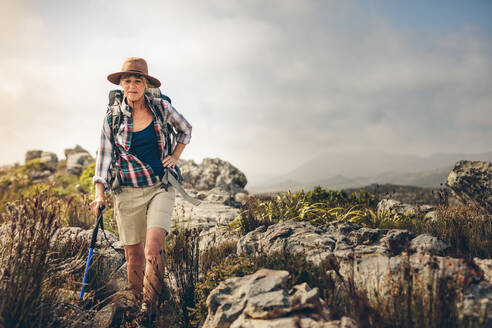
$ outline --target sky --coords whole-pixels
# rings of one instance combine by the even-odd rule
[[[251,185],[293,169],[325,152],[385,151],[389,153],[427,155],[438,152],[478,153],[492,151],[492,1],[322,1],[298,0],[120,1],[91,0],[79,1],[3,1],[0,12],[0,110],[0,165],[23,162],[26,150],[35,149],[54,152],[64,160],[63,150],[79,144],[95,156],[107,103],[108,92],[116,87],[105,79],[108,74],[119,71],[125,58],[132,56],[146,58],[150,74],[161,80],[163,92],[172,98],[173,105],[193,127],[192,138],[180,158],[200,162],[207,157],[220,157],[245,173]]]

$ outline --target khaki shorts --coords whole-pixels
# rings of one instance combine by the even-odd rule
[[[172,216],[175,199],[175,192],[174,187],[169,186],[167,191],[161,187],[161,182],[151,186],[141,188],[126,186],[121,187],[121,192],[114,195],[115,205],[114,211],[117,223],[120,240],[126,245],[133,245],[145,241],[146,233],[147,229],[153,227],[159,227],[169,232],[172,221]]]

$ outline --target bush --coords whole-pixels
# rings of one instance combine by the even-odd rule
[[[59,174],[59,173],[54,175],[55,184],[59,186],[63,191],[65,195],[77,194],[76,186],[79,180],[77,176],[73,175],[63,174]]]
[[[330,207],[342,207],[358,205],[373,208],[377,206],[379,199],[375,196],[369,193],[362,189],[360,190],[359,194],[353,193],[349,195],[344,191],[332,190],[328,190],[323,188],[317,185],[314,189],[306,193],[306,198],[308,202],[313,203],[319,203],[321,202],[326,204]]]
[[[268,200],[263,200],[253,195],[241,208],[240,215],[228,225],[231,230],[243,235],[263,225],[270,225],[287,220],[307,221],[315,225],[325,225],[334,221],[348,221],[366,227],[388,229],[405,229],[416,235],[426,233],[439,238],[449,243],[451,247],[447,250],[447,254],[456,257],[469,257],[492,258],[492,216],[480,209],[470,205],[462,206],[438,206],[436,211],[437,215],[436,221],[424,218],[422,214],[412,215],[391,215],[387,212],[375,213],[375,206],[377,199],[361,190],[359,195],[348,195],[342,191],[330,191],[317,187],[304,195],[304,191],[282,193]]]
[[[0,272],[0,316],[2,325],[8,327],[35,327],[44,326],[50,316],[54,298],[49,285],[46,281],[50,254],[50,242],[59,224],[58,219],[59,208],[56,199],[46,194],[39,194],[33,197],[22,198],[18,207],[10,205],[8,214],[4,215],[3,221],[11,222],[4,231],[8,232],[3,238],[0,250],[0,261],[2,265]]]
[[[390,228],[405,229],[417,235],[425,233],[438,237],[448,243],[450,247],[447,251],[447,255],[462,258],[471,258],[475,257],[486,258],[492,258],[492,216],[473,206],[469,205],[461,205],[459,206],[438,206],[436,210],[437,215],[435,220],[428,220],[421,217],[416,217],[396,216],[392,219],[380,220],[379,224],[371,226],[378,228]]]
[[[264,200],[254,196],[249,198],[247,202],[241,208],[241,213],[230,225],[231,229],[244,235],[262,225],[266,226],[287,220],[308,221],[313,224],[318,225],[323,225],[338,220],[343,220],[361,224],[366,224],[374,220],[374,208],[377,204],[377,198],[374,197],[361,190],[359,195],[353,193],[349,196],[344,191],[330,191],[317,187],[306,194],[301,190],[295,193],[288,192],[279,194],[268,200]]]
[[[35,172],[41,172],[49,169],[46,164],[42,162],[39,158],[26,162],[24,166],[20,167],[19,172],[22,173],[27,174],[31,174]]]
[[[84,169],[80,176],[79,180],[79,184],[82,191],[86,193],[88,193],[92,195],[95,193],[95,187],[92,180],[94,175],[95,169],[95,163],[92,163]]]

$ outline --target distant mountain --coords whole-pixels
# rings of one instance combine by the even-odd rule
[[[319,185],[326,188],[337,189],[361,187],[373,183],[387,183],[425,187],[438,187],[440,183],[444,182],[457,161],[462,160],[473,160],[492,161],[492,152],[476,154],[455,154],[439,153],[426,157],[411,155],[400,155],[381,152],[359,152],[355,153],[325,153],[289,172],[266,181],[262,184],[246,187],[250,192],[267,192],[303,189],[307,190]]]

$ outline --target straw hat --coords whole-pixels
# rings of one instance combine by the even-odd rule
[[[157,88],[160,87],[161,83],[157,78],[148,75],[148,67],[146,62],[143,58],[133,57],[129,57],[123,63],[121,71],[116,73],[113,73],[107,76],[107,78],[110,82],[119,86],[121,75],[125,73],[134,73],[146,77],[153,86]]]

